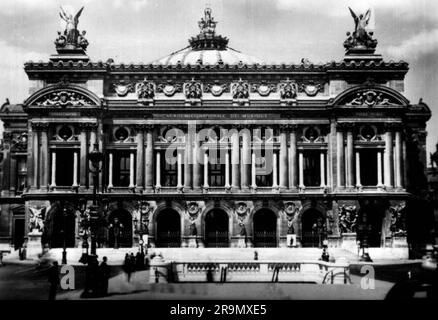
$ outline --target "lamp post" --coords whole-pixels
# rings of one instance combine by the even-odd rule
[[[82,253],[81,257],[79,261],[85,264],[88,260],[89,249],[88,238],[88,232],[90,225],[89,213],[86,207],[87,202],[85,198],[83,198],[79,200],[79,202],[77,208],[79,211],[81,215],[81,227],[83,231],[83,233],[82,238],[83,236],[82,245]]]
[[[96,223],[98,219],[99,210],[99,206],[97,204],[97,191],[99,182],[98,181],[99,173],[101,170],[100,164],[103,160],[103,153],[98,150],[98,144],[95,142],[93,151],[89,153],[88,158],[91,164],[90,170],[93,174],[93,203],[90,209],[90,221],[91,243],[91,255],[96,255]]]
[[[62,264],[65,265],[67,264],[67,260],[66,241],[66,226],[67,212],[67,208],[65,207],[65,203],[62,204],[63,212],[63,245],[62,260]]]

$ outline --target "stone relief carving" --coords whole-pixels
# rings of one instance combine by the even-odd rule
[[[286,82],[280,83],[279,86],[280,95],[281,99],[288,100],[296,99],[298,91],[298,87],[297,83],[294,82],[287,79]]]
[[[122,82],[112,84],[112,87],[116,93],[119,97],[124,97],[129,93],[130,93],[134,92],[135,88],[135,87],[134,83],[121,81]]]
[[[53,92],[45,95],[37,100],[35,103],[37,106],[62,107],[75,107],[79,106],[96,105],[93,101],[84,95],[79,93],[66,90],[62,90],[64,91]]]
[[[44,228],[44,221],[46,213],[48,208],[46,207],[29,207],[30,214],[29,219],[28,228],[29,226],[29,231],[32,233],[38,232],[39,233],[43,232]]]
[[[15,150],[13,149],[22,151],[27,149],[28,135],[28,133],[26,132],[23,132],[19,133],[15,133],[12,135],[11,144],[11,149],[13,150]]]
[[[185,95],[187,99],[193,100],[197,100],[201,99],[202,95],[202,86],[200,82],[196,82],[193,78],[190,82],[184,84],[183,89]]]
[[[299,216],[299,213],[301,209],[301,206],[299,206],[293,202],[287,202],[284,206],[283,212],[285,213],[287,221],[288,231],[287,229],[287,234],[297,234],[298,232],[299,224],[298,220]]]
[[[147,79],[143,79],[145,80],[141,82],[136,84],[135,89],[139,100],[150,100],[154,98],[155,94],[155,84],[152,82],[147,80]]]
[[[252,87],[252,92],[256,92],[260,94],[259,95],[264,97],[267,96],[272,92],[276,92],[277,87],[273,84],[268,84],[264,81],[260,84],[253,84]]]
[[[385,96],[383,93],[379,93],[375,91],[371,90],[368,90],[364,92],[359,92],[354,99],[347,103],[346,104],[346,105],[351,106],[361,106],[372,107],[376,105],[391,105],[394,103],[391,103],[390,98]]]
[[[231,84],[231,90],[233,98],[234,99],[248,99],[249,97],[249,85],[241,79],[239,79],[239,81]]]
[[[229,86],[226,84],[220,84],[218,80],[217,80],[212,84],[210,84],[204,85],[204,92],[206,93],[210,93],[214,96],[217,97],[222,95],[222,93],[229,92]]]
[[[316,84],[314,81],[310,81],[306,84],[303,83],[298,86],[300,92],[305,92],[307,96],[311,96],[312,97],[317,95],[319,93],[317,92],[322,92],[324,88],[324,85],[320,83]]]
[[[245,202],[238,202],[235,208],[235,212],[237,216],[241,218],[245,218],[249,213],[250,210]]]
[[[338,211],[339,211],[338,215],[339,219],[339,226],[341,233],[353,233],[357,231],[357,228],[358,210],[356,206],[352,205],[346,206],[348,205],[340,205]]]
[[[390,229],[393,235],[396,236],[406,236],[406,220],[405,207],[405,203],[401,203],[393,206],[388,207],[391,214],[391,222]]]
[[[169,80],[166,84],[159,84],[157,88],[157,92],[163,93],[167,96],[170,97],[174,95],[174,94],[178,92],[182,92],[182,88],[181,85],[177,84],[173,84],[172,81]]]
[[[201,209],[197,202],[196,202],[192,201],[194,202],[189,202],[186,207],[186,209],[187,213],[192,221],[196,220],[198,217],[201,211]]]

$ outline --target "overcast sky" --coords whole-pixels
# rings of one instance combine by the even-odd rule
[[[150,62],[188,45],[187,38],[198,33],[197,22],[202,15],[206,4],[210,4],[214,18],[218,21],[217,32],[229,38],[231,47],[270,63],[297,63],[305,56],[315,63],[342,60],[344,53],[343,43],[346,31],[353,31],[353,21],[347,7],[351,6],[356,12],[365,11],[369,6],[373,11],[371,25],[378,40],[377,53],[381,53],[385,60],[406,60],[410,65],[410,70],[406,78],[406,96],[414,104],[422,97],[432,110],[433,116],[428,125],[428,150],[433,153],[438,136],[438,95],[438,1],[410,0],[263,0],[14,0],[0,0],[0,105],[8,97],[12,103],[20,103],[27,97],[28,83],[23,68],[23,62],[31,60],[46,60],[55,52],[54,41],[58,31],[63,29],[59,15],[59,5],[74,11],[86,6],[80,18],[79,29],[86,30],[89,42],[88,53],[92,60],[106,60],[111,57],[117,62]]]

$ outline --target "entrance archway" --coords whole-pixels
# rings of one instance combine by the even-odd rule
[[[109,226],[108,243],[109,247],[119,248],[120,247],[132,247],[132,217],[130,213],[126,210],[122,209],[116,209],[110,214],[109,219]]]
[[[157,222],[156,247],[180,247],[181,243],[181,225],[180,216],[178,212],[173,209],[168,208],[158,213]]]
[[[52,225],[50,239],[50,248],[62,248],[65,240],[65,247],[75,247],[75,215],[74,210],[67,206],[64,209],[61,205],[59,206],[55,206],[55,212],[53,212],[52,221]]]
[[[303,213],[302,218],[302,229],[301,242],[303,247],[319,247],[322,245],[323,237],[322,231],[322,227],[324,223],[324,217],[322,213],[316,209],[310,208]]]
[[[257,211],[254,215],[253,219],[254,237],[254,247],[277,247],[277,218],[274,212],[268,209],[262,209]]]
[[[206,214],[205,221],[205,243],[207,247],[229,247],[229,218],[226,212],[220,209],[213,209]]]

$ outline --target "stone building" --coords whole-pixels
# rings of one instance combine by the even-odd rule
[[[25,245],[29,248],[80,247],[93,236],[99,247],[137,247],[140,237],[155,247],[319,247],[325,238],[332,247],[356,247],[357,232],[365,232],[370,247],[389,247],[406,246],[406,217],[410,212],[421,217],[409,201],[424,189],[426,154],[425,150],[426,124],[432,114],[425,103],[411,104],[403,94],[408,63],[387,61],[375,52],[377,43],[372,34],[360,28],[347,35],[345,56],[338,62],[315,64],[304,58],[299,64],[267,64],[228,46],[229,39],[218,34],[210,9],[205,9],[205,16],[199,23],[200,33],[190,38],[188,47],[148,64],[116,64],[113,60],[93,62],[86,54],[88,42],[76,26],[59,33],[55,43],[57,52],[46,62],[27,62],[24,69],[30,80],[29,96],[21,105],[3,104],[0,114],[5,130],[0,153],[1,182],[0,242],[13,245],[16,249]],[[97,180],[87,158],[96,149],[104,153]],[[94,198],[99,206],[97,212],[88,210]]]

